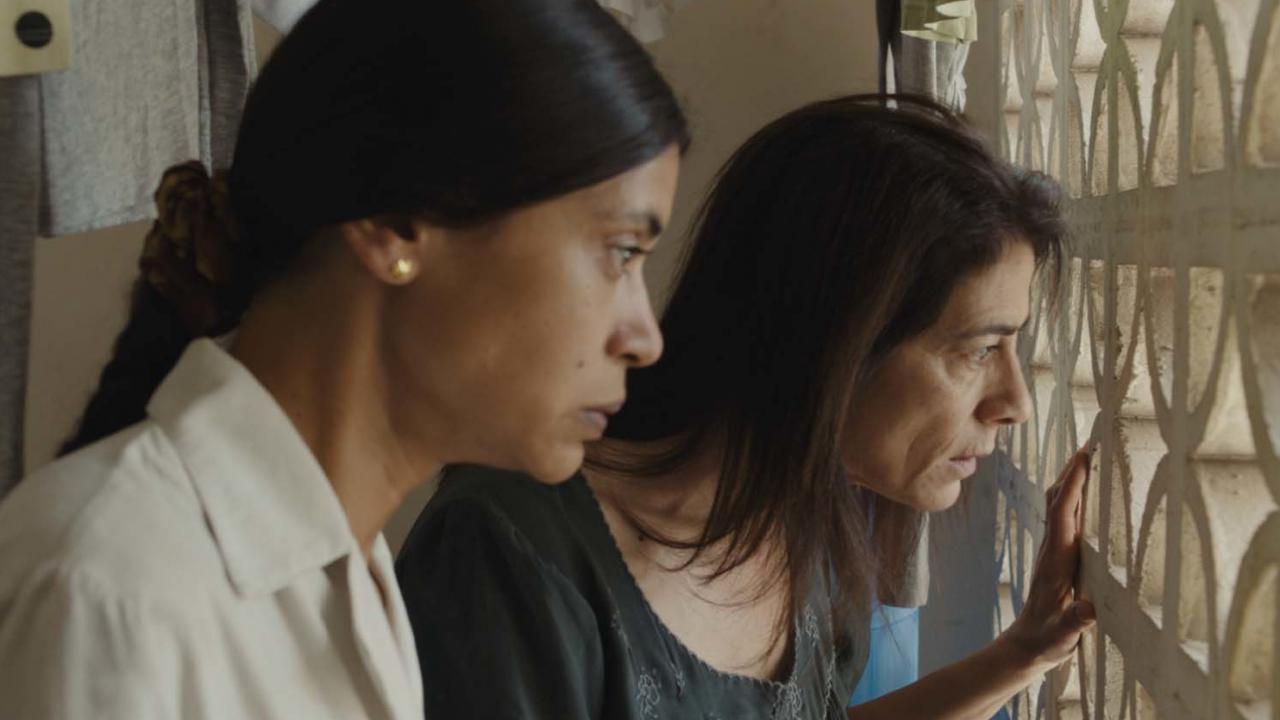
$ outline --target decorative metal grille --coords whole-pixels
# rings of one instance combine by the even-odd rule
[[[1014,718],[1271,718],[1280,707],[1280,594],[1280,254],[1280,0],[1015,0],[1001,16],[1002,150],[1017,163],[1047,171],[1064,183],[1076,245],[1062,287],[1037,287],[1037,312],[1021,340],[1035,407],[1033,420],[1003,436],[997,557],[1002,567],[998,628],[1019,611],[1043,528],[1043,492],[1071,452],[1091,439],[1098,443],[1087,500],[1082,584],[1098,609],[1098,631],[1083,643],[1074,660],[1013,700],[1008,709]],[[1060,299],[1056,314],[1045,311],[1050,293]]]

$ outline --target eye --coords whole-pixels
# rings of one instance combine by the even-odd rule
[[[626,270],[632,266],[640,259],[649,254],[647,250],[639,244],[639,235],[635,233],[625,233],[611,238],[609,249],[611,258],[616,269],[621,272]]]
[[[983,363],[991,357],[992,355],[1000,350],[1000,345],[992,345],[978,349],[972,353],[972,357],[975,362],[979,364]]]
[[[625,267],[629,265],[638,258],[648,254],[643,249],[636,246],[616,246],[611,249],[620,266]]]

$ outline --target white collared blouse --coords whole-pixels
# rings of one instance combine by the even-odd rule
[[[0,719],[79,718],[145,720],[164,718],[365,718],[422,720],[422,688],[415,648],[385,540],[379,535],[367,563],[337,498],[317,461],[277,403],[246,369],[211,340],[194,341],[150,401],[146,421],[58,461],[23,481],[0,506]]]

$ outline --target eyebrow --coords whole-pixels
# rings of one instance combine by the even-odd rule
[[[654,238],[660,236],[665,229],[662,222],[657,214],[652,211],[637,211],[635,212],[625,212],[617,214],[609,214],[609,219],[620,220],[639,225],[645,227],[649,237]]]
[[[966,340],[978,337],[994,335],[1003,336],[1014,336],[1029,324],[1029,318],[1019,326],[1003,323],[997,323],[966,329],[955,334],[955,339],[960,340]]]

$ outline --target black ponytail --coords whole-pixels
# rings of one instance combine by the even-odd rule
[[[256,291],[288,270],[319,230],[350,220],[387,213],[409,213],[449,227],[483,222],[520,207],[589,186],[649,161],[671,144],[687,145],[686,123],[672,92],[643,48],[594,0],[322,0],[302,18],[266,64],[247,100],[227,188],[235,228],[226,235],[230,276],[213,283],[214,308],[177,302],[145,275],[133,286],[131,314],[78,428],[61,450],[66,453],[142,420],[150,396],[193,338],[233,329]],[[194,204],[213,213],[215,187]],[[194,211],[180,221],[201,225],[213,217]]]
[[[75,431],[60,448],[59,455],[69,453],[142,420],[145,414],[145,405],[163,377],[171,370],[192,338],[175,308],[140,278],[132,288],[129,316],[125,328],[116,339],[111,358],[101,373],[97,389],[91,398]]]

